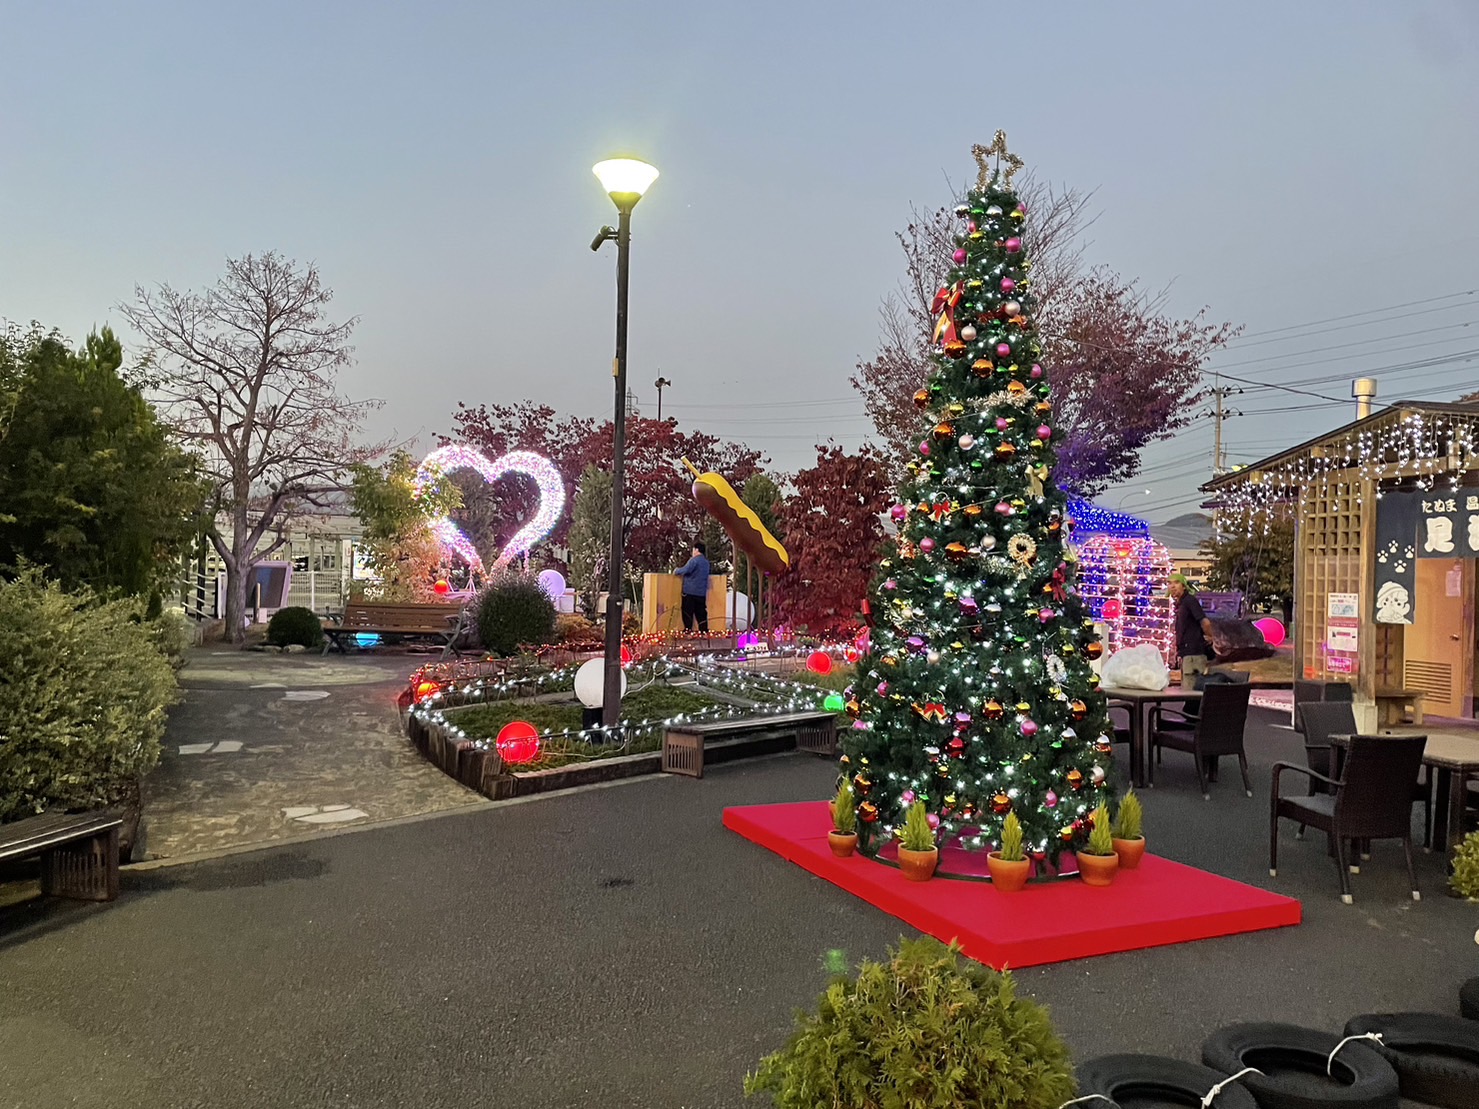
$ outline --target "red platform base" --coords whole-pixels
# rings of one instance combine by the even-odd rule
[[[896,868],[856,855],[842,860],[831,855],[826,836],[832,824],[826,801],[727,808],[723,825],[910,925],[945,942],[958,940],[966,956],[996,968],[1017,968],[1293,925],[1301,922],[1300,902],[1148,854],[1136,870],[1120,872],[1110,887],[1091,888],[1074,878],[1032,884],[1019,893],[1001,894],[987,882],[939,878],[923,883],[908,882]]]

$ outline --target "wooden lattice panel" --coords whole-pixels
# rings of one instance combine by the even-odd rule
[[[1325,648],[1329,623],[1327,600],[1331,593],[1361,593],[1363,584],[1362,561],[1362,507],[1357,486],[1343,481],[1318,484],[1301,492],[1297,519],[1296,558],[1296,676],[1319,680],[1350,680],[1351,674],[1330,670]]]

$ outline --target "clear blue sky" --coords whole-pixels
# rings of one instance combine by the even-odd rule
[[[386,399],[373,432],[422,437],[447,429],[455,403],[534,398],[575,413],[609,412],[614,254],[587,250],[593,232],[615,214],[588,167],[618,147],[648,156],[663,174],[635,215],[631,349],[632,384],[650,415],[658,373],[674,380],[664,408],[686,423],[762,447],[782,469],[805,463],[818,436],[855,444],[868,427],[846,377],[875,344],[878,302],[901,274],[892,232],[972,171],[969,147],[1001,128],[1039,176],[1098,192],[1089,257],[1171,291],[1170,308],[1242,322],[1250,336],[1220,360],[1232,374],[1282,383],[1339,373],[1343,380],[1307,388],[1345,398],[1350,376],[1403,362],[1479,349],[1479,295],[1429,302],[1427,316],[1364,316],[1310,338],[1271,330],[1479,288],[1479,4],[1471,0],[1303,0],[1299,3],[983,3],[945,10],[904,3],[460,3],[0,3],[0,317],[53,324],[76,337],[117,316],[136,283],[199,287],[214,281],[228,255],[272,249],[319,264],[341,314],[361,317],[347,392]],[[1103,498],[1161,519],[1184,510],[1210,465],[1210,427],[1150,452],[1148,478]],[[1341,421],[1349,407],[1279,411],[1312,400],[1263,390],[1235,402],[1249,414],[1227,425],[1231,456],[1242,461]],[[1479,387],[1479,360],[1379,377],[1382,396]]]

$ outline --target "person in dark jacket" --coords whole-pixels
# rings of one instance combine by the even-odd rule
[[[696,542],[693,547],[690,560],[675,572],[683,579],[681,609],[682,617],[685,630],[692,631],[696,628],[707,635],[708,629],[707,597],[711,568],[706,556],[706,548],[702,542]]]
[[[1175,607],[1175,619],[1174,628],[1183,684],[1190,678],[1207,674],[1212,651],[1207,641],[1212,633],[1212,625],[1184,576],[1177,573],[1171,577],[1169,592]]]

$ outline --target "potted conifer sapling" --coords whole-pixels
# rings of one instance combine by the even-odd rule
[[[833,829],[828,836],[829,845],[834,856],[841,858],[849,857],[854,853],[857,843],[855,800],[850,782],[844,778],[831,804],[831,812]]]
[[[988,854],[987,861],[993,887],[1003,892],[1017,892],[1024,887],[1030,874],[1030,863],[1022,849],[1023,834],[1019,819],[1014,812],[1009,812],[1004,820],[999,850]]]
[[[1091,815],[1092,828],[1085,847],[1076,852],[1080,875],[1086,885],[1095,886],[1106,886],[1110,885],[1119,866],[1119,858],[1114,849],[1110,817],[1107,804],[1101,803]]]
[[[1113,848],[1119,860],[1119,869],[1137,869],[1147,845],[1143,833],[1143,811],[1141,803],[1133,790],[1129,790],[1120,800],[1113,826],[1112,835]]]
[[[933,876],[938,860],[938,851],[923,801],[916,800],[908,808],[898,851],[899,866],[905,878],[912,881],[927,881]]]

